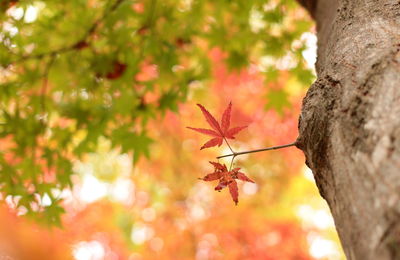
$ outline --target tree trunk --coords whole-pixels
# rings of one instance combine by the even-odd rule
[[[400,0],[299,0],[310,12],[317,23],[318,39],[318,57],[316,67],[318,78],[309,90],[303,102],[302,112],[299,121],[299,130],[298,147],[304,151],[307,165],[312,169],[321,195],[329,204],[347,259],[375,260],[400,259],[400,74]]]

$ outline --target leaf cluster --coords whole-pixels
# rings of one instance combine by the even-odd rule
[[[208,181],[219,180],[218,184],[215,188],[215,190],[220,191],[226,187],[228,187],[232,198],[237,206],[239,193],[236,179],[255,183],[243,173],[239,172],[240,168],[234,168],[232,171],[232,164],[236,154],[232,149],[227,139],[235,139],[234,135],[247,127],[245,126],[230,128],[230,124],[232,107],[231,101],[223,114],[221,120],[221,124],[213,117],[209,111],[200,104],[197,104],[201,110],[207,122],[214,130],[188,127],[190,129],[200,133],[213,136],[213,138],[204,144],[201,149],[212,147],[217,145],[221,146],[224,140],[234,155],[233,155],[229,171],[224,163],[224,166],[218,162],[210,162],[214,167],[214,172],[207,175],[200,180]]]
[[[227,54],[226,61],[231,69],[239,69],[247,66],[261,56],[282,57],[291,49],[297,61],[294,73],[301,75],[308,71],[301,60],[301,48],[292,49],[292,44],[310,26],[306,21],[289,19],[284,14],[296,10],[295,0],[267,1],[164,1],[150,0],[138,1],[126,0],[62,1],[58,0],[42,1],[21,0],[17,1],[3,1],[0,5],[0,131],[0,187],[3,198],[9,196],[16,201],[16,208],[24,208],[29,214],[56,224],[60,222],[61,201],[57,194],[64,189],[72,187],[73,162],[84,158],[85,154],[95,151],[101,138],[110,140],[114,149],[131,154],[135,163],[143,156],[149,156],[152,139],[147,130],[148,122],[164,115],[166,111],[177,111],[178,105],[186,100],[194,82],[205,81],[211,77],[210,70],[209,51],[216,46]],[[241,128],[230,128],[225,115],[220,125],[213,123],[207,133],[213,137],[203,148],[220,145],[223,138],[232,138]],[[273,79],[277,69],[271,65],[265,72],[268,79]],[[51,199],[50,206],[42,206],[41,201],[46,195]]]

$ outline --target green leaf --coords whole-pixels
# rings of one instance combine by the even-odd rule
[[[154,141],[143,133],[137,133],[133,131],[127,126],[124,126],[120,128],[113,131],[111,137],[112,142],[114,146],[120,146],[122,153],[133,152],[134,163],[136,163],[142,155],[146,156],[148,158],[150,155],[149,145]]]
[[[277,111],[282,116],[285,108],[290,108],[291,104],[288,99],[288,95],[284,90],[280,89],[281,90],[269,90],[268,94],[267,95],[267,103],[265,108],[268,109],[273,109]]]

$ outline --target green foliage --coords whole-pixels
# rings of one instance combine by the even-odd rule
[[[58,191],[71,186],[72,163],[84,155],[96,150],[100,138],[111,140],[112,146],[132,155],[135,163],[142,155],[149,156],[152,139],[145,133],[148,120],[161,116],[168,110],[177,111],[177,105],[186,99],[192,82],[207,80],[210,76],[209,50],[216,46],[227,54],[226,59],[229,68],[240,69],[256,61],[261,56],[281,57],[292,52],[296,64],[292,71],[305,83],[309,83],[311,74],[305,67],[301,57],[302,48],[293,49],[292,45],[311,25],[306,21],[286,17],[286,14],[299,8],[293,0],[269,1],[229,1],[223,0],[213,1],[199,0],[193,1],[73,0],[66,1],[54,0],[46,1],[23,0],[2,2],[0,6],[0,63],[1,67],[0,88],[0,135],[1,139],[0,158],[0,185],[3,196],[18,197],[17,207],[23,207],[32,215],[46,214],[48,222],[59,223],[60,201],[54,194]],[[271,93],[270,97],[280,108],[288,104],[283,93]],[[276,78],[275,67],[271,65],[264,71],[270,80]],[[40,201],[45,195],[50,197],[51,205],[41,209]],[[31,10],[36,10],[38,16],[35,20],[28,17]]]
[[[270,90],[268,93],[267,98],[267,102],[266,109],[275,109],[278,113],[282,114],[284,112],[284,108],[286,107],[290,107],[291,104],[288,99],[288,95],[284,90],[280,89],[281,90]]]

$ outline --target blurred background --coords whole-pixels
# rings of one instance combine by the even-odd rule
[[[202,0],[158,1],[109,0],[33,1],[1,0],[0,5],[0,122],[0,259],[74,259],[79,260],[112,259],[265,259],[269,260],[302,259],[345,259],[326,203],[319,195],[311,171],[305,166],[303,153],[294,147],[279,150],[238,156],[234,164],[257,183],[239,183],[239,205],[235,206],[228,191],[214,192],[215,183],[207,183],[197,179],[213,171],[208,161],[231,152],[226,145],[199,151],[208,138],[185,127],[209,128],[196,103],[203,104],[218,120],[231,100],[233,104],[231,126],[250,125],[230,143],[235,152],[291,143],[297,139],[297,124],[302,99],[315,76],[316,44],[315,28],[307,13],[292,0],[234,1],[208,1]]]

